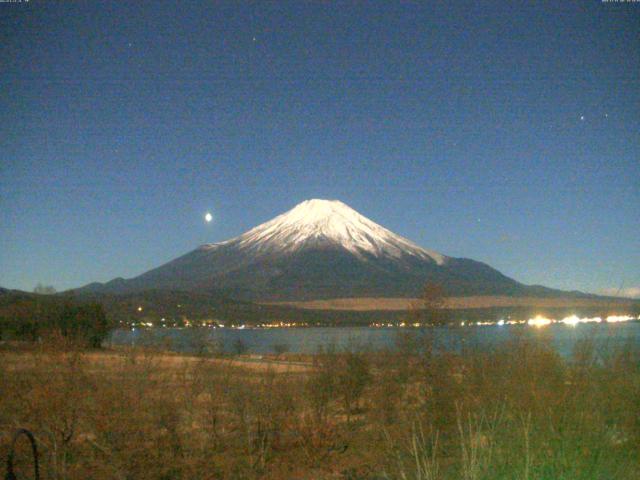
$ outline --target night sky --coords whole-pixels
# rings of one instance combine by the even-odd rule
[[[62,289],[139,274],[203,244],[233,237],[309,198],[339,199],[373,220],[429,249],[483,261],[522,282],[593,292],[640,288],[640,3],[554,2],[332,2],[46,2],[0,3],[0,286],[30,290],[39,282]],[[205,212],[213,213],[213,222],[204,222]]]

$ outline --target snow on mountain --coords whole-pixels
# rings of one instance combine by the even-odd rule
[[[155,290],[191,291],[195,292],[222,291],[231,298],[254,301],[362,297],[412,297],[420,294],[420,290],[426,281],[440,283],[450,295],[547,295],[553,292],[523,285],[485,264],[471,259],[448,257],[423,248],[368,219],[340,201],[312,199],[301,203],[292,209],[232,239],[218,243],[205,245],[131,279],[117,279],[105,284],[92,284],[80,290],[88,292],[126,293]]]
[[[443,265],[448,257],[433,251],[422,248],[409,240],[394,233],[363,216],[342,202],[335,200],[312,199],[303,202],[281,215],[252,229],[240,236],[224,242],[202,246],[205,250],[218,248],[224,245],[234,245],[243,250],[257,254],[270,254],[295,252],[308,246],[328,245],[341,247],[360,257],[368,254],[378,257],[398,258],[407,255],[434,262],[438,265]]]

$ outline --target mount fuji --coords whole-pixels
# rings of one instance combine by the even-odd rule
[[[110,293],[120,294],[153,290],[196,291],[220,291],[233,298],[258,301],[293,300],[364,297],[415,297],[427,280],[441,284],[449,295],[463,296],[468,295],[551,296],[567,293],[536,286],[525,286],[483,263],[469,259],[449,257],[424,248],[368,219],[340,201],[313,199],[302,202],[290,210],[232,239],[220,243],[206,244],[157,268],[130,279],[116,279],[104,284],[94,283],[81,288],[79,292]]]

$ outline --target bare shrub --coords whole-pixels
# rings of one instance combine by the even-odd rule
[[[631,343],[594,356],[586,348],[580,357],[562,359],[543,335],[521,336],[490,350],[432,351],[426,356],[420,348],[375,353],[356,349],[337,353],[330,349],[313,357],[314,367],[302,373],[282,372],[280,361],[271,371],[254,369],[256,363],[234,358],[218,359],[162,353],[153,349],[138,347],[117,352],[88,350],[60,335],[29,349],[0,351],[0,453],[6,452],[8,439],[18,425],[33,431],[40,446],[43,476],[56,479],[199,478],[379,478],[383,471],[391,479],[468,479],[611,478],[633,480],[640,465],[640,421],[637,414],[640,392],[640,350]]]

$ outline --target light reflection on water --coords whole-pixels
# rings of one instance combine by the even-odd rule
[[[181,352],[195,352],[201,349],[234,352],[240,342],[248,353],[263,354],[272,353],[281,347],[292,353],[316,353],[322,348],[332,347],[338,350],[349,348],[359,348],[377,350],[394,348],[397,343],[399,333],[410,331],[418,332],[422,329],[377,328],[369,327],[307,327],[301,328],[259,329],[163,328],[129,330],[119,329],[112,333],[111,340],[114,345],[138,345],[159,347]],[[460,328],[430,328],[437,342],[447,348],[458,348],[461,344],[482,349],[491,349],[504,342],[519,336],[534,339],[548,339],[561,355],[570,356],[576,343],[583,339],[593,340],[598,348],[608,348],[631,343],[640,346],[640,321],[621,323],[590,323],[573,326],[559,323],[536,329],[526,325],[500,325]]]

